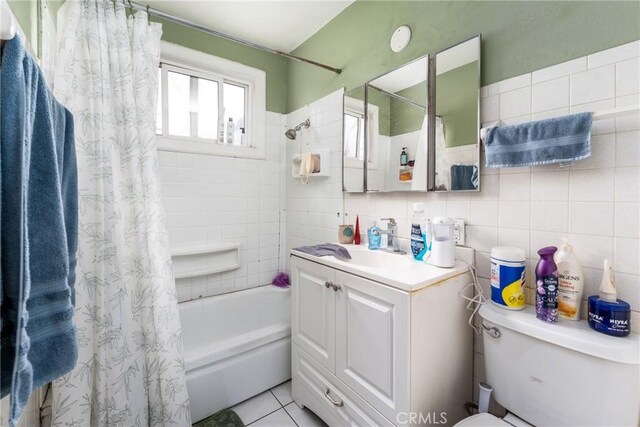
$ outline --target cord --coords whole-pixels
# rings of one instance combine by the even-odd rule
[[[476,327],[473,323],[474,317],[484,303],[486,303],[486,299],[483,294],[483,290],[478,281],[476,268],[467,262],[462,260],[468,267],[472,277],[472,281],[459,291],[458,295],[468,302],[467,305],[467,309],[472,311],[468,321],[469,326],[474,330],[476,334],[481,334],[481,328]],[[466,296],[465,293],[469,287],[472,287],[474,296],[470,297]]]

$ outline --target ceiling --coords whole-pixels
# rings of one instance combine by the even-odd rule
[[[261,1],[251,0],[221,1],[215,0],[148,0],[140,2],[167,13],[245,40],[289,53],[311,36],[353,2],[353,0],[265,0]]]

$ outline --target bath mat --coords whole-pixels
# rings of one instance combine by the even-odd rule
[[[228,409],[224,409],[194,424],[193,423],[193,427],[246,427],[242,421],[238,415],[232,410]]]

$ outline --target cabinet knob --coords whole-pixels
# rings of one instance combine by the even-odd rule
[[[325,397],[334,405],[338,407],[342,407],[343,406],[343,402],[334,400],[330,395],[330,389],[328,388],[327,387],[324,393]]]
[[[327,289],[332,287],[334,286],[332,282],[328,281],[327,280],[324,284]]]
[[[337,284],[332,284],[333,290],[336,292],[340,290],[341,290],[341,285]]]

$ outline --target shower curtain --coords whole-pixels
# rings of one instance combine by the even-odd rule
[[[79,242],[75,308],[75,315],[79,344],[79,356],[76,368],[53,384],[52,405],[52,426],[190,426],[190,414],[186,387],[181,333],[167,231],[161,203],[156,149],[154,141],[161,25],[149,23],[143,11],[127,18],[123,3],[107,0],[66,0],[59,16],[59,46],[54,83],[54,94],[74,114],[79,186]]]

